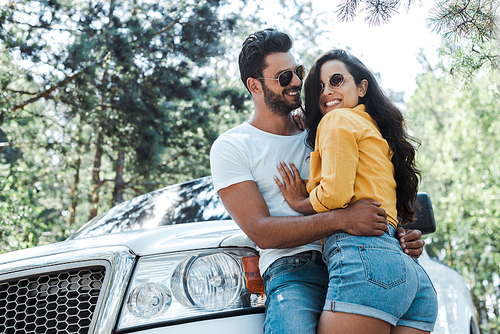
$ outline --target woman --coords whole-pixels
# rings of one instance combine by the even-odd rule
[[[415,164],[415,150],[406,131],[402,114],[385,95],[371,72],[355,57],[342,50],[333,50],[322,55],[315,62],[305,82],[305,109],[306,125],[309,131],[307,142],[312,149],[310,174],[306,189],[300,181],[298,170],[291,164],[291,170],[282,162],[278,167],[284,182],[276,181],[289,205],[298,212],[307,213],[321,212],[344,207],[362,198],[372,198],[381,203],[387,214],[390,228],[382,237],[358,237],[340,231],[324,239],[323,249],[330,280],[325,304],[318,326],[318,333],[430,333],[433,329],[437,314],[437,297],[431,282],[424,270],[417,262],[403,253],[393,234],[400,218],[402,225],[413,221],[415,213],[412,206],[416,199],[420,173]]]

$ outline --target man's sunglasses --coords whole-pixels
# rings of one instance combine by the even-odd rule
[[[325,83],[328,82],[329,86],[332,88],[338,88],[342,86],[347,76],[343,74],[339,73],[335,73],[330,76],[329,80],[320,83],[321,87],[321,92],[323,92],[325,88]]]
[[[293,73],[295,73],[300,80],[304,80],[303,79],[305,75],[305,70],[303,66],[301,65],[297,65],[293,71],[289,69],[287,70],[282,71],[279,75],[277,79],[273,78],[264,78],[262,77],[257,79],[277,80],[279,83],[281,87],[285,87],[289,85],[291,82],[293,78]]]

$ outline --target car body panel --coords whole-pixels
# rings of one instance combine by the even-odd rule
[[[0,266],[16,261],[39,258],[84,249],[89,249],[102,247],[125,246],[138,256],[143,256],[164,253],[206,248],[216,248],[227,238],[235,237],[240,242],[226,242],[224,246],[242,245],[247,247],[253,245],[232,220],[221,221],[199,222],[195,224],[187,224],[159,227],[149,230],[128,231],[112,234],[70,240],[12,252],[0,255]]]
[[[118,250],[114,258],[126,259],[127,263],[121,270],[120,279],[109,286],[116,291],[110,300],[116,305],[104,305],[99,314],[107,317],[105,324],[96,324],[96,329],[101,328],[99,334],[110,334],[115,332],[119,308],[124,301],[129,281],[133,275],[134,265],[142,257],[207,249],[221,249],[233,247],[251,249],[257,254],[257,247],[230,218],[213,188],[210,176],[182,184],[164,188],[135,198],[116,206],[109,211],[89,222],[66,241],[0,255],[0,283],[10,280],[21,272],[29,273],[78,261],[104,260],[109,262],[111,267],[115,266],[111,256],[101,256],[108,251]],[[475,321],[474,308],[467,285],[459,273],[445,265],[430,258],[425,251],[419,261],[430,277],[438,294],[439,312],[435,330],[435,334],[478,334],[479,330]],[[172,323],[161,323],[146,327],[134,328],[132,332],[153,334],[162,333],[238,333],[259,334],[263,333],[264,316],[262,307],[248,311],[249,314],[236,313],[215,315],[203,318],[194,318]],[[422,197],[425,201],[423,218],[430,221],[425,230],[431,232],[436,228],[430,200],[427,195]],[[92,254],[102,254],[93,258]]]
[[[142,329],[133,333],[148,334],[191,334],[203,333],[207,334],[211,333],[224,334],[258,334],[263,333],[264,313],[256,314],[238,316],[215,319],[209,319],[201,321],[175,325],[167,327],[162,326],[148,329]]]
[[[443,264],[430,258],[425,251],[420,258],[419,261],[430,277],[438,296],[438,318],[436,322],[434,333],[439,334],[466,334],[470,333],[470,322],[474,322],[473,326],[477,328],[474,307],[472,303],[471,296],[466,284],[462,276],[458,272]]]

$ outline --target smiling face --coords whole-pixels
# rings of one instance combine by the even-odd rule
[[[331,60],[326,62],[325,62],[321,68],[320,80],[324,85],[324,89],[320,95],[319,102],[321,114],[325,115],[332,110],[339,108],[353,108],[359,104],[359,98],[364,96],[367,90],[368,84],[367,80],[363,79],[359,85],[356,85],[354,79],[343,62],[336,60]],[[332,88],[328,82],[333,73],[340,73],[344,75],[345,79],[342,85],[337,88]]]
[[[294,72],[292,80],[286,87],[281,87],[278,81],[265,79],[262,80],[262,87],[264,94],[264,101],[266,105],[273,113],[284,116],[301,106],[301,98],[300,93],[302,86],[302,82]],[[262,77],[267,78],[277,79],[280,73],[286,70],[294,70],[297,65],[293,56],[289,53],[276,53],[268,55],[265,61],[268,66],[264,69]]]

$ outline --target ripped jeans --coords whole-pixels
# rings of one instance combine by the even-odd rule
[[[266,316],[264,326],[265,334],[316,334],[317,325],[324,306],[328,283],[328,273],[320,252],[316,251],[308,251],[294,255],[278,259],[267,269],[263,276],[266,299]]]

